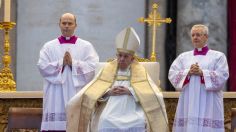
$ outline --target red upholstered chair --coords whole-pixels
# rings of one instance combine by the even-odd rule
[[[8,124],[7,131],[9,132],[13,130],[14,129],[38,129],[39,132],[40,130],[42,118],[42,108],[24,108],[16,107],[12,107],[9,109],[8,116]]]
[[[231,111],[231,132],[236,132],[236,108],[232,108]]]

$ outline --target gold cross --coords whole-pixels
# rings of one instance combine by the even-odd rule
[[[152,5],[152,9],[153,9],[151,13],[148,16],[148,18],[144,18],[142,17],[137,20],[142,23],[143,23],[147,22],[145,23],[148,23],[149,26],[152,26],[152,53],[150,59],[152,61],[156,61],[156,55],[155,50],[156,44],[155,46],[156,42],[156,32],[157,26],[160,26],[162,22],[163,23],[171,23],[172,19],[171,21],[171,18],[164,18],[166,19],[161,18],[161,16],[159,12],[157,11],[158,7],[159,7],[157,3],[155,3]]]

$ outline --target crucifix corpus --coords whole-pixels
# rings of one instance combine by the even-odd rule
[[[161,16],[159,12],[157,11],[158,7],[159,7],[157,3],[154,3],[152,6],[152,11],[148,16],[148,18],[144,18],[142,17],[138,19],[139,22],[144,23],[148,23],[149,26],[152,26],[152,51],[151,55],[150,60],[155,62],[156,60],[156,55],[155,51],[156,43],[156,32],[157,26],[158,28],[161,24],[162,23],[171,23],[171,18],[161,18]]]

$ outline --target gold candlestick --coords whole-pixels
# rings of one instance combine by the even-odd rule
[[[17,23],[11,22],[0,22],[1,27],[0,29],[3,29],[4,31],[4,54],[2,58],[3,66],[2,70],[0,72],[0,91],[16,91],[16,83],[15,83],[13,75],[11,71],[10,65],[11,61],[10,50],[10,44],[9,39],[10,41],[9,32],[16,24]]]
[[[156,46],[156,31],[157,27],[161,25],[161,23],[171,23],[171,18],[161,18],[161,16],[159,12],[157,11],[158,7],[159,7],[157,3],[154,3],[152,6],[152,12],[150,13],[148,18],[144,18],[142,17],[137,20],[142,23],[143,23],[147,22],[149,26],[152,26],[152,51],[151,55],[150,60],[155,62],[157,60],[156,57],[156,51],[155,53]]]

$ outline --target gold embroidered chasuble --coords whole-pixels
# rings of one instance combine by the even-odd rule
[[[90,120],[91,122],[91,117],[97,106],[99,104],[98,101],[112,85],[116,79],[117,67],[117,60],[107,63],[96,80],[86,86],[80,93],[78,101],[75,96],[69,103],[67,110],[67,132],[88,132],[87,130],[89,126]],[[160,101],[156,94],[157,90],[154,92],[148,80],[147,74],[145,69],[142,65],[135,61],[131,65],[131,77],[130,79],[132,88],[133,88],[140,104],[144,111],[146,116],[146,120],[149,127],[148,132],[168,132],[168,124],[165,115],[166,114],[165,107],[161,105]]]

